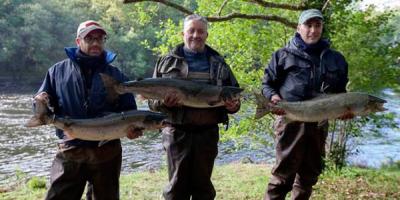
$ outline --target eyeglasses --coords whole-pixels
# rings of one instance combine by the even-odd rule
[[[84,39],[85,42],[89,44],[91,44],[95,42],[96,41],[101,44],[102,44],[106,43],[107,37],[103,36],[102,37],[98,37],[86,36]]]

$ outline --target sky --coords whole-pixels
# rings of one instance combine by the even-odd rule
[[[400,0],[365,0],[360,4],[363,6],[373,4],[379,9],[397,8],[400,8]]]

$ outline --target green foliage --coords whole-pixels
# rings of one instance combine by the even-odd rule
[[[255,121],[250,113],[254,112],[255,104],[245,97],[251,96],[252,92],[257,91],[260,86],[260,81],[263,75],[263,69],[268,62],[272,53],[285,45],[293,35],[294,30],[277,23],[255,20],[234,19],[226,22],[210,23],[208,44],[224,55],[234,72],[242,87],[247,89],[241,110],[231,122],[230,128],[226,131],[222,131],[222,140],[233,140],[239,144],[235,145],[241,147],[240,143],[251,138],[256,141],[261,141],[257,138],[269,138],[265,144],[271,145],[271,128],[272,118],[268,117]],[[349,90],[354,90],[368,92],[375,92],[387,87],[393,87],[398,84],[399,69],[393,65],[397,57],[395,53],[399,53],[398,46],[389,46],[387,42],[383,42],[381,38],[391,38],[393,44],[393,32],[394,32],[393,13],[377,13],[371,10],[359,11],[354,4],[359,1],[341,0],[339,1],[331,1],[324,11],[325,19],[325,35],[330,38],[334,47],[344,54],[349,64],[349,75],[350,79]],[[367,122],[357,121],[349,124],[346,129],[337,125],[337,136],[331,125],[331,134],[343,141],[339,143],[332,142],[329,159],[335,163],[338,168],[344,167],[346,157],[351,153],[354,147],[347,146],[347,140],[360,135],[361,127]],[[266,9],[256,5],[237,1],[229,1],[221,11],[221,16],[234,12],[265,14],[276,14],[287,18],[293,21],[297,21],[298,12],[279,9]],[[174,25],[169,21],[167,26],[163,26],[163,33],[157,36],[164,42],[156,49],[162,52],[165,52],[180,41],[176,34],[182,24]],[[223,1],[200,0],[195,12],[205,16],[215,16],[220,10]],[[314,8],[322,8],[322,1],[307,1],[307,6]],[[286,3],[300,3],[300,1],[278,1]],[[374,81],[377,79],[386,81]],[[376,124],[381,123],[376,120]]]
[[[179,13],[160,9],[160,5],[148,3],[140,5],[126,5],[119,1],[92,0],[83,2],[79,0],[63,1],[59,0],[51,1],[37,0],[39,1],[0,1],[1,12],[0,24],[2,41],[0,45],[0,68],[6,76],[11,76],[14,80],[31,79],[37,81],[41,79],[48,68],[55,63],[66,57],[63,48],[67,46],[75,46],[76,28],[80,22],[91,19],[100,21],[107,30],[109,38],[106,47],[119,55],[114,65],[118,66],[126,73],[132,77],[150,76],[156,57],[151,49],[157,46],[159,42],[156,37],[160,25],[168,17],[182,18]],[[186,4],[191,5],[192,2]]]
[[[371,92],[375,92],[388,87],[393,87],[398,84],[397,79],[400,72],[399,68],[394,66],[397,55],[392,53],[398,51],[397,47],[393,47],[381,39],[386,37],[388,33],[394,33],[394,27],[388,23],[394,14],[390,12],[378,15],[371,10],[367,10],[363,12],[359,11],[347,11],[345,15],[332,15],[332,21],[337,21],[334,27],[332,24],[332,41],[335,47],[341,51],[345,56],[349,64],[349,69],[350,83],[348,86],[349,90]],[[375,81],[377,80],[386,80],[384,81]]]
[[[32,177],[27,183],[28,188],[32,189],[30,190],[41,189],[45,189],[46,187],[46,179],[43,177]]]
[[[389,171],[399,171],[400,169],[400,160],[396,161],[395,161],[391,158],[389,158],[386,162],[381,165],[381,169],[383,169]]]
[[[330,199],[376,199],[380,200],[393,199],[400,199],[400,193],[398,189],[400,182],[400,174],[398,169],[390,171],[379,169],[369,169],[349,168],[347,167],[340,171],[327,171],[323,173],[314,189],[311,199],[321,200]],[[227,200],[245,200],[257,200],[263,198],[271,169],[271,166],[260,164],[241,164],[237,163],[228,165],[216,166],[213,173],[212,178],[213,183],[217,192],[216,199]],[[128,175],[122,175],[120,181],[120,195],[122,200],[139,199],[159,199],[163,189],[167,183],[167,169],[133,173]],[[32,189],[22,186],[11,191],[0,193],[0,199],[13,199],[20,200],[43,199],[46,193],[45,189]]]

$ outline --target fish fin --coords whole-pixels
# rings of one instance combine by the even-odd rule
[[[47,124],[46,123],[43,119],[36,116],[33,116],[33,117],[28,120],[28,122],[23,126],[28,127],[35,127],[43,125]]]
[[[321,127],[328,123],[328,121],[326,120],[321,120],[323,121],[319,121],[317,125],[319,127]]]
[[[256,98],[256,102],[257,106],[256,108],[255,119],[259,119],[261,118],[268,113],[269,113],[271,112],[271,108],[272,107],[268,106],[268,101],[263,95],[256,93],[254,93],[254,94]]]
[[[109,142],[110,141],[112,140],[101,140],[100,142],[99,140],[98,147],[100,147],[105,144]]]
[[[107,102],[111,103],[115,102],[115,101],[118,97],[119,93],[116,89],[116,87],[121,83],[112,77],[104,73],[99,73],[99,75],[100,75],[107,93],[106,100]]]
[[[295,121],[291,119],[286,117],[283,117],[282,119],[282,123],[287,124]]]
[[[145,79],[143,77],[139,77],[134,80],[136,81],[140,81]]]
[[[208,104],[210,106],[214,106],[220,102],[218,101],[209,101]]]

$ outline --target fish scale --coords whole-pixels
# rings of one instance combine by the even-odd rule
[[[319,122],[325,120],[336,119],[339,117],[350,113],[357,116],[365,116],[375,112],[385,111],[386,110],[383,106],[386,100],[368,94],[355,92],[347,92],[349,93],[344,93],[324,95],[305,101],[291,102],[281,101],[275,106],[270,106],[268,100],[264,97],[260,95],[257,95],[257,109],[255,118],[258,119],[277,108],[285,110],[285,117],[290,120],[294,121],[313,122]]]
[[[114,113],[101,117],[86,119],[76,119],[56,117],[48,108],[47,104],[43,101],[37,99],[35,103],[36,105],[34,111],[34,116],[27,122],[26,127],[36,127],[42,125],[47,125],[51,124],[58,128],[68,132],[68,134],[74,138],[85,140],[94,141],[111,140],[125,137],[129,131],[134,129],[151,130],[159,129],[165,126],[166,124],[164,120],[168,117],[165,114],[148,111],[133,110],[119,113]]]
[[[230,86],[219,86],[196,82],[186,79],[164,78],[152,78],[135,81],[120,83],[111,77],[105,74],[100,74],[108,94],[112,96],[117,96],[115,94],[134,93],[139,94],[148,99],[152,99],[163,100],[168,93],[176,93],[183,105],[196,108],[207,108],[224,106],[224,100],[229,99],[238,100],[243,89],[241,88]]]

